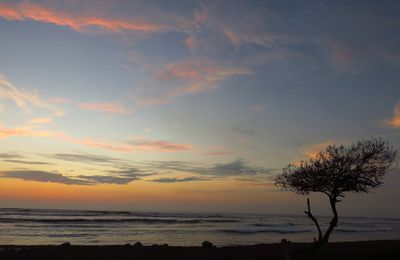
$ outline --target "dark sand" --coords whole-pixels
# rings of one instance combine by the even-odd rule
[[[187,260],[204,259],[302,259],[378,259],[382,260],[389,259],[400,259],[400,240],[388,240],[382,241],[344,242],[331,243],[315,253],[301,254],[295,254],[311,245],[304,243],[271,244],[248,246],[238,246],[214,248],[190,247],[162,246],[145,246],[141,247],[133,246],[27,246],[0,246],[0,260],[13,259],[41,259],[45,260],[50,259],[54,260],[73,259],[159,259],[167,260],[170,259],[183,259]],[[288,258],[288,251],[291,255],[295,255]]]

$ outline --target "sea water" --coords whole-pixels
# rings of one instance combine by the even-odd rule
[[[123,211],[52,210],[46,209],[0,209],[0,245],[49,245],[59,244],[66,242],[78,245],[108,245],[132,243],[139,241],[145,245],[162,244],[189,246],[199,246],[203,241],[208,240],[218,246],[259,244],[264,243],[279,243],[283,238],[295,242],[311,242],[316,235],[316,229],[310,219],[305,216],[276,215],[232,214],[200,214],[178,213],[150,213]],[[388,218],[368,218],[342,217],[331,237],[331,241],[345,241],[395,239],[400,239],[400,219]],[[322,226],[326,228],[329,222],[329,217],[320,218]]]

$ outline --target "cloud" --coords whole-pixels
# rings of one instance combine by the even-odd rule
[[[0,16],[8,20],[16,20],[20,21],[29,20],[52,24],[60,26],[66,26],[77,32],[83,32],[87,29],[94,28],[98,28],[105,32],[115,33],[125,31],[156,32],[167,29],[165,25],[145,21],[108,18],[92,15],[80,15],[54,10],[39,4],[28,2],[22,2],[18,3],[0,3]]]
[[[20,159],[25,157],[16,153],[0,153],[0,158],[7,159],[16,159],[14,158]]]
[[[302,155],[303,155],[309,158],[315,158],[318,153],[326,148],[327,146],[335,144],[335,141],[329,140],[325,141],[320,143],[308,145],[301,151]]]
[[[67,104],[71,103],[71,100],[65,97],[57,96],[49,98],[49,103],[54,104]]]
[[[222,150],[218,151],[212,151],[204,153],[204,155],[211,156],[219,156],[230,155],[234,154],[234,152],[226,150]]]
[[[128,141],[128,142],[132,147],[132,149],[136,150],[145,151],[166,152],[170,152],[187,151],[195,149],[192,145],[188,144],[183,144],[175,143],[167,141],[159,140],[150,140],[139,138],[133,138]]]
[[[254,105],[250,107],[250,111],[256,113],[264,112],[267,108],[267,105],[265,104],[257,104],[255,105]]]
[[[259,180],[253,179],[239,178],[234,179],[239,182],[239,185],[244,186],[268,186],[273,187],[275,186],[274,182],[267,182]]]
[[[388,120],[385,121],[386,125],[387,125],[394,128],[400,128],[400,103],[396,105],[394,109],[394,114],[392,119]]]
[[[77,106],[83,109],[106,113],[109,114],[124,115],[131,114],[134,110],[129,109],[125,108],[122,104],[118,103],[81,103]]]
[[[89,185],[108,184],[112,184],[123,185],[139,179],[139,177],[135,176],[126,177],[124,176],[97,175],[81,175],[72,177],[66,176],[57,172],[42,171],[30,170],[15,170],[13,171],[6,171],[0,172],[0,177],[5,178],[21,179],[21,180],[41,182],[52,183],[57,183],[69,185]]]
[[[139,177],[119,177],[115,176],[97,175],[80,175],[76,177],[84,180],[95,183],[96,184],[115,184],[120,185],[127,184],[133,181],[138,180],[139,180]]]
[[[248,165],[248,163],[241,159],[239,159],[232,162],[226,163],[222,163],[211,165],[198,164],[194,163],[179,161],[158,161],[148,162],[149,166],[152,168],[189,173],[217,177],[247,176],[268,175],[272,173],[273,169],[262,167],[256,167]]]
[[[209,179],[194,177],[187,177],[185,178],[162,178],[150,180],[151,182],[168,183],[172,183],[187,182],[204,181],[209,180]]]
[[[36,130],[32,127],[30,126],[26,126],[14,128],[7,128],[0,125],[0,139],[3,138],[13,137],[17,136],[22,137],[20,136],[27,137],[53,137],[60,136],[60,133],[52,131],[44,131]]]
[[[51,163],[36,161],[29,161],[21,160],[11,159],[2,160],[5,162],[9,162],[18,164],[22,164],[37,165],[54,165]]]
[[[234,126],[233,128],[232,126],[232,131],[238,133],[245,135],[251,136],[256,134],[252,129],[244,128],[243,128],[239,126]]]
[[[111,157],[89,154],[81,154],[63,153],[59,153],[50,156],[48,157],[60,160],[77,162],[90,163],[102,163],[100,164],[107,163],[119,163],[120,161],[119,159]]]
[[[47,117],[41,117],[39,118],[34,118],[30,120],[29,120],[28,124],[43,124],[52,122],[52,119]]]
[[[243,75],[249,75],[253,73],[250,70],[245,68],[239,68],[227,66],[216,66],[212,61],[196,60],[184,60],[177,63],[168,64],[167,69],[160,73],[165,77],[158,77],[158,79],[170,80],[175,79],[179,79],[184,80],[184,86],[176,88],[169,92],[169,96],[174,97],[186,94],[192,94],[212,90],[218,88],[221,81],[228,79],[234,76]]]
[[[33,107],[39,107],[43,108],[48,107],[48,104],[42,99],[34,92],[30,92],[25,90],[21,90],[15,87],[4,75],[0,74],[0,98],[7,99],[14,101],[16,105],[22,109],[27,112],[31,112]],[[1,3],[0,5],[0,11],[1,9]]]
[[[91,185],[92,183],[86,180],[75,179],[73,178],[67,177],[59,173],[56,173],[44,171],[25,170],[23,171],[4,171],[0,173],[0,177],[7,178],[21,179],[22,180],[42,182],[59,183],[71,185]]]
[[[153,72],[154,69],[147,70],[147,73],[152,73],[155,87],[150,90],[146,89],[144,91],[148,91],[148,95],[144,97],[142,93],[134,97],[137,104],[142,106],[146,106],[163,104],[167,104],[171,102],[176,98],[180,96],[202,92],[211,91],[219,88],[222,82],[236,76],[252,75],[252,73],[250,69],[234,65],[218,64],[212,59],[192,58],[188,58],[162,65],[154,64],[154,67],[158,67],[157,72]]]

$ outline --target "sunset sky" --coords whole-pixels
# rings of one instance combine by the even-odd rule
[[[274,176],[290,163],[306,159],[330,143],[349,144],[356,140],[380,135],[400,150],[400,1],[130,1],[126,0],[0,1],[0,207],[15,207],[134,210],[141,211],[303,213],[305,198],[292,193],[279,191],[273,184]],[[393,205],[400,199],[400,169],[389,173],[383,186],[369,195],[351,195],[339,205],[340,214],[400,217],[400,208]],[[326,201],[312,196],[317,213],[329,212]]]

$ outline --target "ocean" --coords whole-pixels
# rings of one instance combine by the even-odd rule
[[[48,209],[25,209],[3,208],[0,212],[0,245],[55,245],[67,242],[77,245],[109,245],[133,243],[140,240],[144,245],[163,244],[189,246],[199,246],[203,241],[208,240],[218,246],[259,244],[264,243],[279,243],[283,238],[295,242],[311,242],[316,235],[316,230],[311,221],[305,216],[274,215],[231,214],[145,213],[125,211],[52,210]],[[341,217],[338,226],[331,237],[331,241],[345,241],[391,239],[400,239],[400,219],[388,218],[369,218]],[[324,217],[320,219],[324,226],[330,221],[329,217]]]

